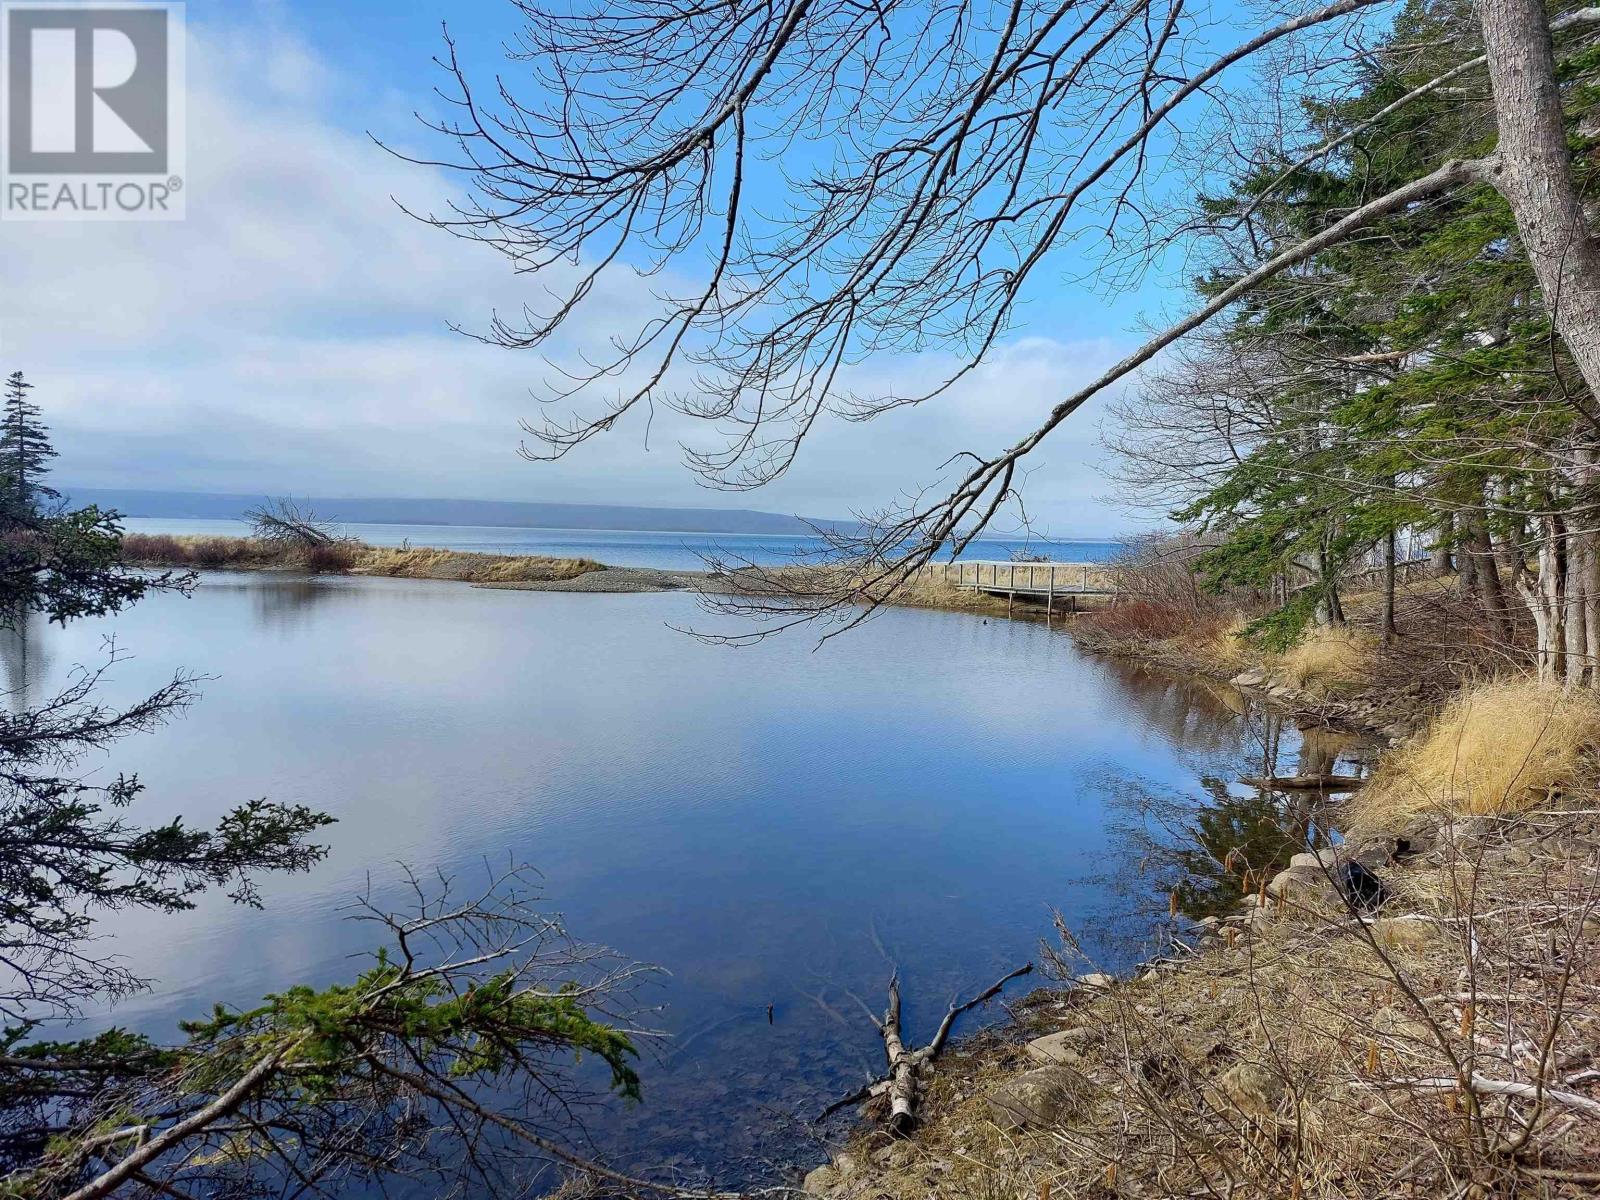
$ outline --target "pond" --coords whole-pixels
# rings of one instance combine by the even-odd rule
[[[1036,955],[1058,908],[1100,966],[1126,968],[1166,919],[1168,879],[1134,872],[1153,803],[1177,813],[1265,803],[1230,781],[1299,746],[1294,734],[1250,718],[1236,697],[1085,657],[1059,627],[924,610],[891,610],[825,646],[793,633],[740,649],[706,644],[674,629],[708,621],[687,594],[597,595],[482,590],[448,582],[209,573],[191,598],[157,596],[114,619],[14,634],[4,647],[14,703],[40,700],[76,666],[102,663],[110,635],[124,658],[111,669],[108,696],[128,702],[183,668],[207,674],[201,701],[183,718],[86,765],[103,774],[136,770],[147,785],[139,816],[204,822],[255,796],[310,805],[334,815],[328,859],[308,875],[265,880],[260,912],[208,896],[195,911],[174,916],[115,915],[103,926],[132,968],[155,979],[153,990],[93,1019],[165,1035],[218,1000],[241,1006],[291,982],[349,979],[374,935],[340,910],[370,885],[380,897],[397,895],[403,867],[481,878],[486,863],[527,862],[542,871],[544,896],[577,936],[670,971],[646,989],[647,1023],[672,1035],[645,1060],[643,1105],[605,1104],[586,1117],[593,1143],[619,1164],[751,1175],[804,1145],[785,1113],[808,1117],[877,1068],[881,1046],[849,992],[879,1007],[892,960],[905,983],[908,1033],[925,1041],[953,993],[977,990]]]

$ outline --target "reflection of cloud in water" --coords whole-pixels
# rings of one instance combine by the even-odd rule
[[[925,1039],[952,993],[980,988],[1034,954],[1054,904],[1085,920],[1123,903],[1108,887],[1076,885],[1120,852],[1108,814],[1130,779],[1147,795],[1203,796],[1199,783],[1260,755],[1264,730],[1241,721],[1214,692],[1082,656],[1060,631],[930,611],[894,610],[818,650],[810,639],[786,636],[742,651],[706,645],[668,629],[700,618],[689,596],[527,594],[430,581],[208,575],[193,599],[155,597],[116,620],[48,631],[58,663],[79,658],[110,627],[135,654],[116,680],[129,693],[183,665],[208,675],[204,698],[181,722],[119,748],[114,764],[145,779],[142,819],[182,813],[197,824],[255,795],[331,811],[331,859],[308,876],[267,880],[260,914],[207,896],[196,911],[170,918],[120,914],[106,924],[138,970],[162,978],[162,991],[118,1013],[123,1023],[163,1030],[219,999],[243,1005],[295,978],[321,983],[350,975],[370,934],[339,920],[337,907],[371,880],[381,889],[399,878],[397,863],[476,872],[485,860],[531,862],[545,871],[547,895],[577,934],[671,969],[658,1022],[686,1044],[646,1073],[646,1109],[596,1120],[600,1140],[712,1159],[753,1151],[763,1136],[748,1115],[757,1096],[813,1113],[877,1057],[876,1037],[844,989],[880,1005],[891,953],[906,978],[908,1034]]]

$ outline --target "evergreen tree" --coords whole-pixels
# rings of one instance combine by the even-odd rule
[[[44,502],[61,498],[59,493],[42,482],[50,460],[58,454],[51,444],[39,408],[27,398],[33,386],[26,382],[21,371],[15,371],[8,377],[5,390],[3,423],[0,427],[0,479],[3,483],[3,511],[8,524],[37,516]]]

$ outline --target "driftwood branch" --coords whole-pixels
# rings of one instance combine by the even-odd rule
[[[1240,782],[1248,786],[1277,791],[1321,791],[1340,792],[1358,790],[1368,781],[1363,777],[1334,774],[1300,774],[1284,776],[1269,776],[1241,775]]]
[[[1579,1094],[1523,1082],[1494,1079],[1475,1073],[1470,1076],[1469,1086],[1471,1091],[1478,1094],[1499,1095],[1536,1101],[1547,1099],[1586,1114],[1592,1118],[1600,1118],[1600,1102]],[[1351,1085],[1361,1090],[1376,1090],[1382,1088],[1404,1088],[1418,1090],[1452,1091],[1462,1088],[1461,1080],[1449,1078],[1431,1079],[1401,1079],[1371,1083],[1361,1082]]]
[[[901,1029],[901,997],[897,971],[890,978],[886,1011],[881,1020],[866,1010],[884,1042],[888,1069],[885,1075],[832,1104],[818,1116],[819,1121],[844,1108],[887,1094],[890,1099],[890,1112],[886,1127],[893,1136],[906,1137],[914,1126],[919,1070],[936,1059],[946,1045],[955,1021],[963,1014],[997,996],[1010,981],[1032,972],[1034,965],[1030,962],[1004,976],[975,997],[959,1004],[952,1001],[934,1037],[922,1048],[912,1048],[905,1043]]]

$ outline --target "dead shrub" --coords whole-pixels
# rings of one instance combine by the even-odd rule
[[[251,545],[247,539],[214,536],[192,539],[184,544],[188,564],[201,567],[218,568],[237,564],[251,557]]]
[[[1188,609],[1156,601],[1136,599],[1113,605],[1101,611],[1085,615],[1080,621],[1111,637],[1123,640],[1164,640],[1191,632],[1196,627],[1196,615]]]
[[[185,553],[178,539],[171,535],[128,533],[122,538],[122,549],[125,560],[131,563],[176,564],[186,561]]]
[[[1248,657],[1240,637],[1247,615],[1260,607],[1260,598],[1251,592],[1234,589],[1217,591],[1205,588],[1198,574],[1198,560],[1209,546],[1197,534],[1186,532],[1175,534],[1149,534],[1126,539],[1127,549],[1103,568],[1118,597],[1109,608],[1080,618],[1080,626],[1090,637],[1097,634],[1114,641],[1133,642],[1181,639],[1203,645],[1208,654],[1226,664],[1239,664]]]
[[[360,548],[358,544],[345,541],[336,541],[331,543],[308,545],[299,552],[305,569],[314,572],[347,572],[356,564]]]

